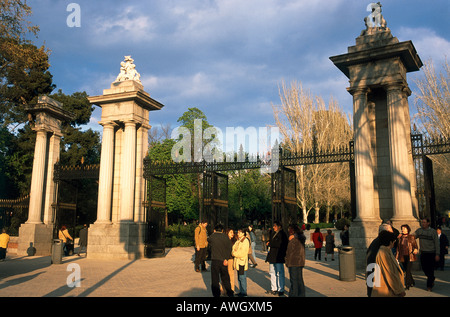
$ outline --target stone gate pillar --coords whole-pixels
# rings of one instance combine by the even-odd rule
[[[125,56],[125,61],[121,63],[121,72],[110,88],[103,91],[103,95],[90,97],[90,102],[102,108],[101,124],[103,128],[97,214],[97,221],[90,226],[88,241],[88,257],[93,258],[126,259],[141,258],[144,254],[145,219],[143,206],[145,183],[143,176],[143,159],[147,153],[148,148],[149,112],[162,109],[163,105],[152,98],[143,88],[131,56]]]
[[[409,108],[407,98],[410,94],[407,82],[407,72],[418,71],[422,63],[411,41],[401,42],[393,36],[382,17],[378,26],[366,21],[366,28],[356,40],[356,45],[349,47],[347,54],[330,57],[332,61],[349,79],[350,85],[348,91],[353,95],[354,117],[354,124],[356,203],[357,216],[350,228],[350,245],[354,247],[359,268],[365,266],[365,254],[368,246],[378,234],[378,228],[382,220],[391,220],[396,228],[400,229],[401,225],[408,224],[412,230],[418,227],[417,201],[415,197],[415,172],[412,159]]]
[[[38,98],[38,103],[27,109],[28,113],[35,119],[31,121],[33,129],[37,133],[33,163],[28,220],[19,229],[18,255],[27,255],[27,249],[32,245],[36,250],[36,255],[50,255],[53,235],[54,216],[52,204],[56,193],[55,183],[53,179],[54,164],[59,160],[60,153],[61,125],[63,121],[67,121],[73,118],[72,114],[62,109],[62,104],[46,96],[42,96]]]

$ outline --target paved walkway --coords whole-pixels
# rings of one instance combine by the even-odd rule
[[[164,258],[145,259],[129,261],[94,260],[76,256],[63,257],[63,264],[51,264],[51,257],[22,257],[8,253],[6,261],[0,263],[0,297],[174,297],[211,297],[210,272],[196,273],[193,266],[193,248],[174,248],[166,250],[167,254]],[[323,256],[320,262],[313,259],[314,249],[307,249],[307,258],[304,276],[307,297],[366,297],[366,288],[363,272],[357,272],[355,281],[348,282],[339,280],[339,267],[338,254],[335,254],[335,261],[324,261]],[[446,258],[446,271],[436,271],[436,280],[433,292],[426,292],[425,277],[421,271],[413,271],[417,286],[407,291],[407,297],[450,297],[450,259]],[[270,286],[268,264],[264,262],[265,252],[256,251],[257,267],[248,269],[248,297],[275,297],[264,293]],[[79,287],[69,287],[67,281],[72,272],[72,266],[79,268]],[[286,269],[286,286],[289,286],[288,273]]]

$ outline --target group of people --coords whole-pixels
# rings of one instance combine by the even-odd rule
[[[202,221],[195,230],[195,272],[206,271],[207,248],[209,247],[211,252],[211,289],[214,297],[220,297],[222,292],[231,297],[236,295],[242,297],[247,296],[247,272],[250,267],[255,267],[257,263],[253,256],[256,244],[256,236],[253,231],[253,227],[238,229],[235,233],[234,229],[224,229],[220,223],[214,227],[214,231],[208,238],[207,231],[208,222]],[[274,222],[273,229],[265,246],[268,251],[266,260],[269,264],[271,287],[266,293],[283,296],[285,287],[285,273],[284,265],[288,268],[291,284],[289,296],[305,296],[305,289],[302,270],[305,264],[305,237],[301,229],[296,225],[290,225],[288,229],[288,236],[283,230],[282,225],[278,222]],[[240,293],[235,294],[235,276]]]
[[[74,251],[74,240],[70,234],[66,226],[64,225],[63,225],[58,232],[58,240],[59,238],[62,242],[63,246],[63,251],[65,256],[71,255]],[[87,246],[88,232],[88,228],[86,224],[84,224],[82,229],[79,232],[79,240],[78,242],[79,246],[78,250],[77,255],[80,256],[83,249],[87,257]]]
[[[256,238],[251,225],[247,228],[238,229],[236,232],[232,229],[228,229],[224,232],[224,228],[220,223],[214,227],[214,231],[208,238],[207,229],[208,222],[202,221],[195,230],[195,272],[206,271],[207,246],[211,252],[211,287],[213,296],[217,297],[221,295],[222,291],[231,296],[235,296],[235,288],[234,281],[236,272],[239,288],[239,292],[236,296],[247,296],[247,287],[246,272],[249,267],[255,267],[257,264],[253,256],[253,251],[256,244]],[[253,264],[248,264],[250,260]]]
[[[415,285],[415,282],[411,272],[412,266],[417,259],[417,256],[420,252],[420,263],[423,271],[427,279],[426,285],[428,291],[432,291],[434,284],[435,277],[434,272],[436,267],[443,269],[444,265],[444,257],[448,252],[449,243],[447,238],[440,228],[436,230],[430,227],[430,221],[427,217],[421,220],[421,227],[417,229],[414,233],[411,233],[411,228],[406,224],[401,225],[400,230],[395,229],[390,221],[382,224],[379,228],[379,233],[377,238],[373,240],[367,251],[367,255],[366,259],[367,267],[373,269],[373,274],[367,274],[368,281],[367,286],[367,294],[369,297],[392,296],[398,296],[402,297],[406,295],[406,290]],[[418,238],[419,243],[415,242]]]

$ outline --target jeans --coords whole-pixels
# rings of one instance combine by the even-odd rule
[[[290,277],[290,281],[291,285],[289,293],[289,297],[305,297],[305,287],[303,277],[303,267],[289,267],[288,269]]]
[[[238,271],[238,280],[240,295],[242,295],[246,296],[247,294],[247,283],[246,272],[243,268],[239,270]]]
[[[280,292],[284,292],[285,284],[285,282],[284,263],[270,263],[269,266],[269,272],[271,280],[271,290],[274,291]]]

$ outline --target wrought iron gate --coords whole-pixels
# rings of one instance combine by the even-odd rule
[[[296,171],[293,169],[282,167],[276,172],[271,174],[272,210],[272,222],[279,221],[282,225],[283,228],[287,229],[288,225],[294,223],[298,223],[298,208],[296,194],[297,193],[296,186],[297,181],[296,176]]]
[[[144,257],[161,257],[165,255],[165,240],[166,218],[166,180],[162,177],[150,176],[147,183],[147,200],[143,202],[144,208],[146,208],[146,235],[144,241],[145,244]]]
[[[418,199],[419,209],[419,217],[429,217],[433,228],[436,228],[436,208],[433,174],[433,163],[429,156],[439,154],[445,154],[450,153],[450,139],[442,137],[432,138],[426,138],[421,134],[416,133],[411,135],[412,147],[412,152],[416,173],[417,186],[416,197]]]
[[[214,228],[216,224],[220,223],[226,227],[228,226],[228,175],[223,174],[216,172],[205,172],[203,175],[203,209],[204,215],[211,226],[211,228]]]

